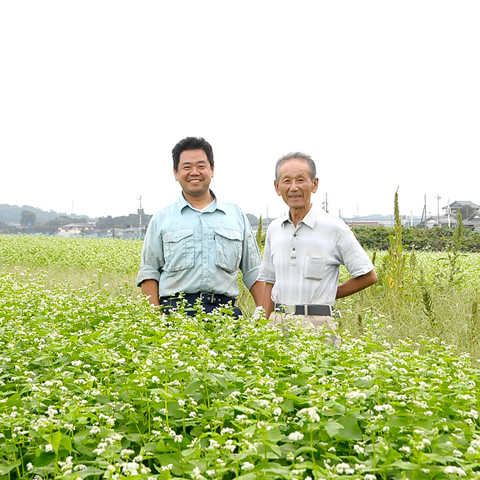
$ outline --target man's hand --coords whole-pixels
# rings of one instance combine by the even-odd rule
[[[158,307],[160,305],[159,300],[159,288],[157,280],[145,280],[141,285],[142,293],[149,297],[149,302]]]
[[[375,270],[372,270],[368,273],[355,278],[351,278],[339,286],[337,291],[336,298],[343,298],[347,296],[351,295],[372,285],[377,282],[378,278]]]

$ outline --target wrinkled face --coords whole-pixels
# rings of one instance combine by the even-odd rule
[[[318,185],[318,178],[312,180],[309,165],[305,160],[294,158],[285,162],[279,169],[279,181],[275,180],[274,184],[278,195],[282,197],[285,203],[292,209],[308,210],[311,205],[311,195],[316,192]]]
[[[175,179],[179,182],[185,194],[195,197],[200,197],[206,194],[209,190],[209,186],[214,172],[214,168],[210,166],[206,153],[200,149],[188,150],[182,152],[179,159],[178,170],[174,170]]]

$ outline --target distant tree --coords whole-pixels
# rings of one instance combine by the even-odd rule
[[[99,217],[96,223],[96,227],[101,230],[106,230],[111,228],[115,226],[115,222],[111,215],[106,217]]]
[[[265,236],[263,233],[263,227],[262,220],[262,216],[260,216],[258,222],[258,226],[256,236],[257,243],[259,247],[262,247],[264,244]]]
[[[28,210],[23,210],[21,213],[21,226],[26,226],[30,227],[35,225],[36,217],[36,215],[32,212]]]

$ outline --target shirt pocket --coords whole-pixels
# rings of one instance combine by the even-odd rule
[[[230,273],[233,273],[238,270],[242,255],[242,234],[237,231],[225,229],[215,228],[216,263],[217,267]]]
[[[325,257],[306,256],[304,263],[304,277],[308,279],[312,279],[319,280],[323,279],[325,274],[325,266],[326,262]]]
[[[165,263],[164,270],[168,272],[173,272],[193,268],[194,264],[194,231],[191,229],[184,229],[176,231],[163,233],[163,240]]]

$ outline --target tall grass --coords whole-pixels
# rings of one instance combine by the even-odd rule
[[[414,340],[420,336],[438,338],[455,347],[458,352],[467,352],[480,359],[480,325],[478,305],[480,296],[480,254],[460,252],[462,237],[462,225],[460,221],[449,249],[445,252],[412,252],[402,247],[399,239],[402,233],[400,223],[396,223],[396,234],[391,240],[391,249],[387,252],[370,252],[380,281],[375,285],[350,297],[339,300],[336,305],[342,313],[341,328],[359,337],[371,321],[378,324],[385,336],[394,339]],[[69,239],[52,237],[0,236],[0,271],[27,271],[41,274],[47,285],[63,284],[77,290],[85,285],[100,291],[105,289],[114,295],[123,295],[134,299],[140,292],[135,283],[142,245],[141,241],[102,239]],[[253,312],[255,306],[252,297],[243,284],[239,275],[238,282],[240,290],[238,304],[247,316]],[[347,278],[347,272],[342,268],[341,281]]]

